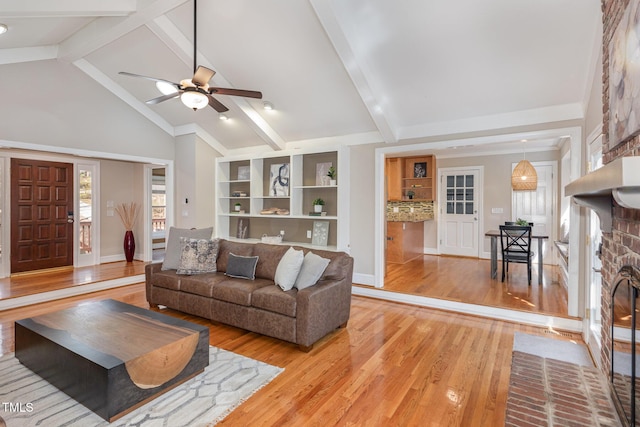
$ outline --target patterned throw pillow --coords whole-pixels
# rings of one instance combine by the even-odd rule
[[[197,239],[181,237],[180,241],[182,249],[181,254],[180,263],[176,273],[179,274],[190,275],[213,272],[217,272],[217,267],[216,263],[219,246],[219,239]]]

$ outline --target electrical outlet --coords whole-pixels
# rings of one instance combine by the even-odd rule
[[[312,238],[312,232],[311,230],[307,230],[307,238]]]

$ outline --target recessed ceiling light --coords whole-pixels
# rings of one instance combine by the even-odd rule
[[[263,108],[266,110],[270,111],[274,109],[274,108],[273,104],[268,101],[264,101],[263,104]]]
[[[225,121],[229,119],[229,118],[226,114],[222,113],[219,114],[219,119]]]
[[[7,25],[3,24],[0,24],[0,34],[3,34],[7,32],[8,30],[8,29]]]

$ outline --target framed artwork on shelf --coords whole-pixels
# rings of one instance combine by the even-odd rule
[[[321,163],[316,163],[316,181],[315,186],[326,186],[330,185],[330,178],[328,175],[329,168],[333,165],[332,162],[325,162]]]
[[[237,180],[249,180],[250,178],[250,167],[248,166],[239,166],[238,169],[238,175]]]
[[[328,242],[329,221],[313,221],[312,241],[312,245],[323,246],[327,246]]]
[[[640,44],[636,34],[636,29],[640,23],[640,18],[638,14],[640,6],[640,0],[630,0],[611,40],[609,47],[609,137],[610,147],[614,147],[625,140],[637,134],[640,130],[640,99],[632,92],[640,83],[640,70],[636,64],[636,57]]]
[[[423,178],[427,176],[427,163],[425,162],[416,162],[414,164],[413,177],[416,178]]]
[[[289,163],[285,163],[283,164],[275,164],[271,165],[270,172],[270,196],[289,196]]]

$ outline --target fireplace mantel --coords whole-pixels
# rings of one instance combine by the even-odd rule
[[[599,217],[602,232],[612,232],[612,208],[614,199],[621,207],[636,209],[640,209],[640,156],[618,158],[600,168],[577,179],[565,186],[565,196],[572,196],[574,201],[578,204],[593,209]]]

